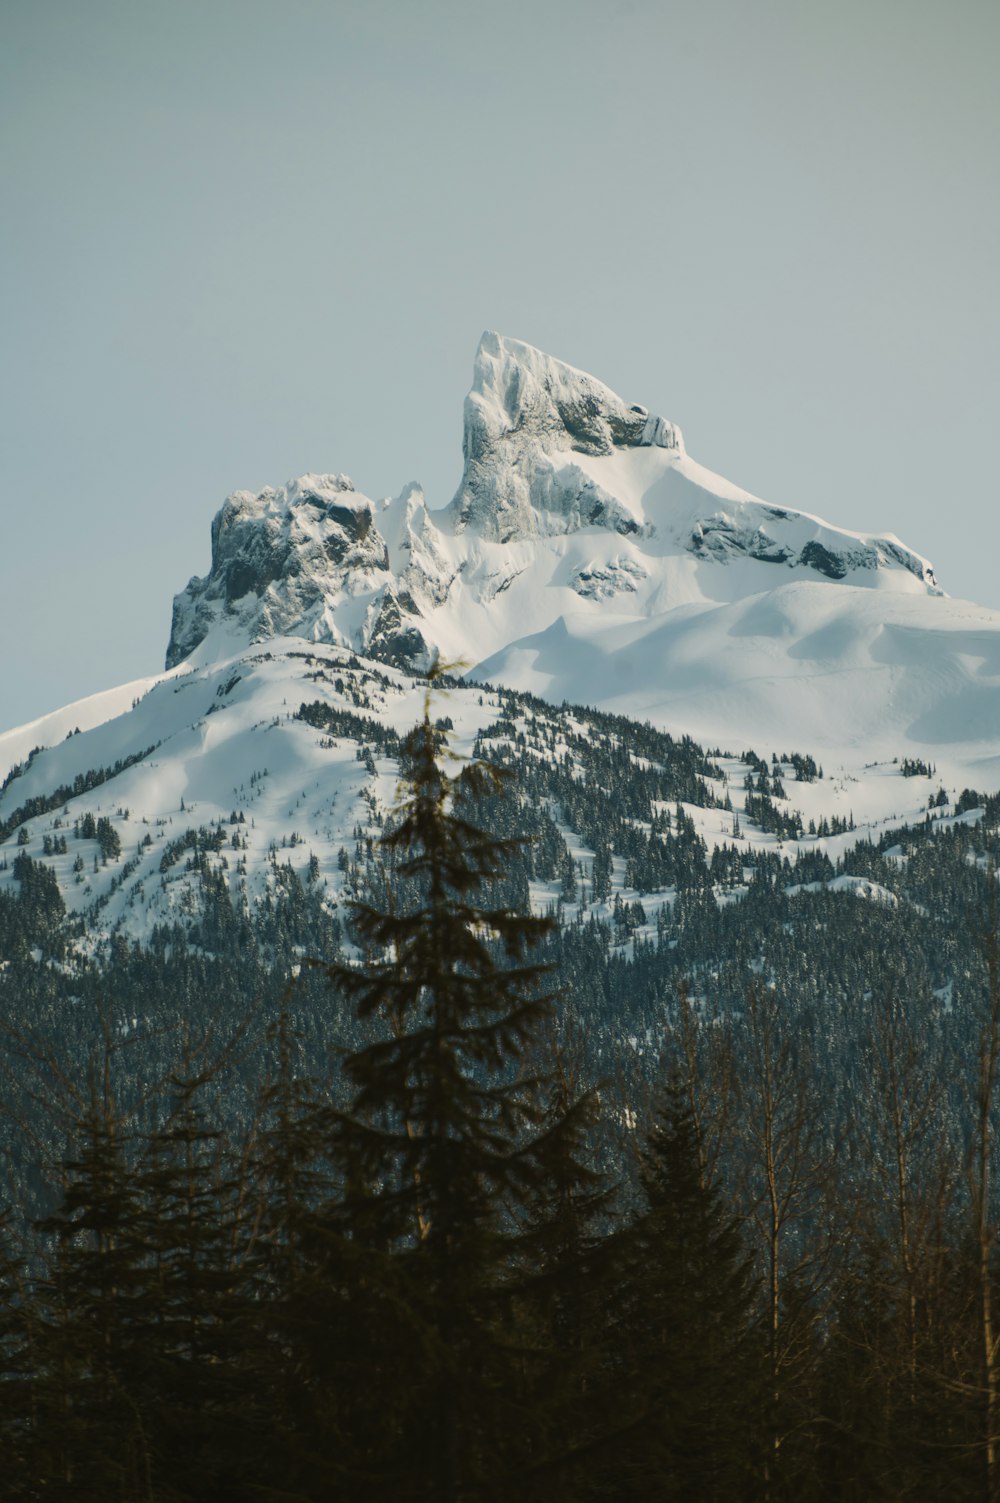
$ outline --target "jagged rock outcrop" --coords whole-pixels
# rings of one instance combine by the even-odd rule
[[[374,502],[356,492],[346,475],[307,475],[280,489],[267,488],[256,495],[246,491],[232,493],[212,522],[212,564],[208,576],[194,578],[174,600],[172,628],[166,663],[169,668],[190,655],[216,624],[224,623],[243,630],[251,643],[279,635],[300,635],[311,640],[355,646],[349,624],[352,602],[363,600],[367,611],[375,594],[383,594],[390,580],[388,547],[376,523]],[[383,622],[378,639],[385,648],[390,635]]]
[[[468,527],[496,541],[591,526],[606,527],[623,534],[639,531],[639,525],[617,498],[595,483],[569,456],[574,452],[591,457],[609,456],[616,448],[657,447],[683,453],[681,430],[638,405],[630,406],[599,381],[518,341],[488,331],[481,340],[475,364],[473,388],[466,399],[464,417],[464,474],[452,508],[458,530]]]
[[[230,495],[212,525],[212,564],[206,577],[193,579],[175,600],[167,667],[188,658],[219,630],[229,642],[292,635],[345,646],[411,671],[423,670],[436,650],[474,665],[570,613],[587,612],[595,632],[612,615],[649,623],[678,606],[728,602],[796,579],[938,593],[930,565],[894,538],[846,533],[806,513],[769,505],[704,469],[688,456],[679,427],[637,405],[629,405],[599,381],[516,340],[488,332],[481,340],[465,408],[463,477],[452,505],[431,514],[420,487],[410,484],[395,500],[376,502],[356,492],[345,475],[307,475],[279,489]]]

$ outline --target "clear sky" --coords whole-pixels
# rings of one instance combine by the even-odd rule
[[[945,590],[1000,608],[1000,516],[996,481],[1000,332],[1000,5],[980,0],[503,0],[0,0],[0,729],[163,666],[173,593],[209,565],[209,522],[229,490],[277,484],[306,471],[344,470],[376,498],[419,479],[433,507],[448,502],[461,474],[461,408],[480,331],[494,327],[592,372],[625,396],[681,424],[692,455],[751,491],[856,530],[892,530],[933,561]]]

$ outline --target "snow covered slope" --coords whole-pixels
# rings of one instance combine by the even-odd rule
[[[451,506],[433,512],[416,485],[381,503],[359,495],[345,476],[306,476],[279,490],[231,495],[212,526],[212,568],[177,597],[167,663],[204,665],[281,632],[347,647],[386,663],[418,671],[436,651],[466,664],[473,674],[554,699],[596,703],[722,745],[765,739],[850,759],[945,751],[959,762],[992,763],[1000,738],[1000,615],[945,597],[927,560],[891,535],[849,533],[803,511],[769,505],[703,468],[688,456],[679,427],[621,399],[598,381],[523,344],[489,332],[480,343],[465,412],[463,477]]]
[[[733,754],[808,754],[826,765],[828,775],[796,792],[802,822],[856,823],[860,831],[920,817],[941,783],[953,799],[963,787],[1000,788],[1000,615],[942,595],[927,561],[892,537],[845,532],[805,512],[771,506],[697,465],[674,424],[623,401],[595,379],[516,341],[485,334],[465,408],[464,471],[453,503],[433,512],[416,484],[386,502],[361,496],[344,474],[307,475],[280,489],[232,494],[212,523],[212,566],[175,599],[166,673],[78,703],[0,738],[0,862],[8,858],[22,824],[33,853],[43,841],[71,908],[103,926],[142,933],[187,901],[161,857],[167,845],[240,814],[239,877],[251,901],[266,894],[281,842],[307,840],[334,892],[333,864],[391,798],[394,768],[358,771],[357,740],[328,745],[295,712],[311,698],[399,731],[418,717],[421,699],[412,677],[437,652],[466,664],[475,679],[631,716]],[[86,817],[111,820],[123,854],[80,872],[61,832]],[[462,745],[498,712],[492,697],[473,689],[453,696]],[[708,844],[729,838],[733,819],[709,808],[696,816]],[[899,776],[904,760],[935,770],[935,782]],[[738,787],[748,768],[734,759],[728,767]]]
[[[24,857],[56,879],[81,954],[101,956],[112,938],[149,945],[160,934],[201,924],[212,901],[254,923],[281,901],[313,901],[333,916],[354,893],[350,868],[376,838],[396,795],[398,737],[420,719],[425,689],[413,676],[327,644],[311,646],[294,637],[277,637],[210,665],[169,670],[110,718],[26,756],[0,790],[0,896],[16,894],[25,879]],[[710,760],[703,800],[684,807],[709,850],[735,842],[752,864],[755,851],[822,853],[834,860],[867,834],[877,839],[889,827],[922,823],[942,781],[948,785],[934,819],[976,818],[967,800],[954,809],[961,788],[940,765],[914,776],[901,762],[811,769],[785,754],[802,750],[770,736],[754,750],[785,786],[776,806],[797,831],[766,829],[752,804],[764,763],[721,755]],[[586,717],[554,708],[539,726],[540,707],[488,690],[462,685],[438,700],[437,711],[452,721],[454,750],[468,756],[482,730],[513,745],[526,739],[554,763],[574,764],[581,784],[593,777],[580,760],[579,738],[589,745],[610,732],[607,723],[589,730]],[[580,869],[590,872],[596,856],[553,802],[549,810]],[[641,894],[628,884],[625,861],[616,857],[607,901],[596,913],[609,917],[613,898],[634,902]],[[531,895],[539,910],[560,900],[561,881],[536,882]],[[641,893],[650,921],[676,894],[666,888]],[[611,731],[621,752],[633,754],[634,725],[616,721]],[[85,701],[65,712],[73,727],[87,716]]]
[[[205,861],[226,872],[230,890],[246,909],[273,891],[286,865],[306,880],[310,855],[316,858],[313,881],[329,882],[332,908],[343,880],[336,863],[342,847],[353,851],[359,829],[375,834],[374,813],[391,805],[396,789],[397,764],[380,758],[379,771],[358,760],[358,740],[336,737],[296,717],[303,702],[317,703],[383,727],[388,736],[409,729],[420,716],[424,696],[413,680],[400,672],[382,674],[335,647],[310,651],[300,639],[276,638],[267,644],[201,669],[176,669],[142,686],[142,696],[103,723],[70,735],[27,759],[0,791],[0,891],[15,891],[17,854],[41,858],[56,877],[70,915],[79,915],[95,938],[114,931],[132,939],[148,939],[155,925],[183,921],[199,911],[194,896]],[[493,712],[470,693],[465,696],[476,727]],[[97,826],[102,819],[108,834],[102,842]]]

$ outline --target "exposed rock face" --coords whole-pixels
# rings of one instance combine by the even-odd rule
[[[566,612],[589,612],[597,632],[611,615],[648,622],[681,605],[730,600],[774,589],[793,579],[939,593],[928,563],[893,538],[846,533],[804,513],[769,505],[703,469],[687,455],[679,428],[638,405],[629,405],[596,379],[517,341],[487,332],[480,343],[465,412],[463,478],[451,506],[430,515],[420,488],[410,484],[395,501],[375,502],[359,494],[345,475],[307,475],[280,489],[230,495],[212,524],[212,568],[175,598],[167,667],[186,659],[218,628],[231,639],[255,642],[282,634],[342,645],[411,671],[423,670],[437,648],[474,666],[523,636],[549,628]]]
[[[634,559],[615,557],[603,565],[594,563],[579,567],[575,570],[572,580],[574,590],[582,597],[595,600],[608,599],[619,594],[636,592],[639,583],[648,577],[648,572]]]
[[[365,633],[364,647],[369,656],[406,671],[419,672],[428,666],[432,654],[424,635],[411,617],[415,612],[411,601],[400,602],[392,588],[387,587],[380,600]]]
[[[751,514],[745,505],[741,510],[746,520],[720,512],[696,522],[688,546],[695,556],[725,563],[744,557],[762,562],[804,567],[827,579],[840,581],[864,571],[902,567],[934,592],[938,589],[928,562],[891,538],[862,539],[843,534],[819,522],[811,528],[815,535],[805,538],[802,514],[784,512],[756,503]]]
[[[777,542],[764,525],[741,527],[733,520],[723,514],[696,522],[689,544],[690,551],[701,557],[710,557],[721,563],[742,555],[764,562],[787,563],[794,558],[793,550],[783,543]]]
[[[166,661],[169,668],[189,655],[215,624],[226,618],[247,629],[250,642],[276,635],[301,635],[319,641],[345,641],[330,612],[345,599],[373,591],[388,578],[388,548],[375,523],[373,502],[355,492],[350,479],[343,475],[306,476],[279,490],[268,488],[256,495],[245,491],[232,493],[212,522],[212,566],[206,578],[194,577],[174,601],[172,630]]]
[[[606,526],[624,534],[639,527],[617,500],[595,484],[568,457],[574,452],[593,457],[610,455],[615,449],[653,446],[683,452],[681,430],[638,405],[630,406],[599,381],[518,341],[488,331],[481,340],[475,364],[473,387],[464,405],[464,475],[452,507],[457,529],[471,528],[487,538],[504,541],[535,534],[568,531],[580,526]]]

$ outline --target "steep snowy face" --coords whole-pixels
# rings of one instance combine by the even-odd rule
[[[575,453],[593,458],[610,455],[617,449],[658,447],[678,455],[683,453],[681,430],[638,405],[629,405],[599,381],[520,342],[488,331],[480,342],[475,364],[473,388],[466,399],[464,418],[464,474],[452,508],[457,530],[467,528],[500,543],[538,534],[565,532],[587,525],[608,528],[625,534],[638,532],[639,524],[621,500],[603,489],[567,457]]]
[[[307,475],[280,489],[232,493],[212,522],[212,565],[207,577],[194,577],[174,601],[172,627],[166,660],[168,669],[187,658],[219,628],[249,643],[286,635],[357,648],[372,655],[392,658],[405,666],[426,652],[426,647],[401,619],[386,539],[377,526],[375,503],[357,492],[346,475]],[[411,526],[418,506],[409,492],[401,501]]]
[[[503,543],[592,529],[638,540],[659,538],[653,552],[662,555],[665,544],[678,553],[723,565],[741,559],[805,569],[825,579],[842,580],[861,571],[904,569],[930,590],[937,589],[929,563],[893,538],[848,534],[804,513],[771,506],[703,468],[687,455],[680,428],[639,405],[630,405],[597,380],[518,341],[490,332],[483,335],[476,358],[473,386],[465,404],[463,479],[451,508],[453,529]],[[763,577],[758,588],[772,588],[780,579]]]
[[[348,648],[402,668],[421,671],[435,651],[469,664],[511,667],[510,648],[568,622],[598,643],[626,617],[638,625],[676,622],[678,610],[732,605],[806,581],[836,593],[841,609],[851,614],[850,588],[925,596],[939,593],[929,563],[892,537],[848,533],[800,511],[768,505],[691,460],[677,426],[619,398],[598,380],[517,341],[489,332],[481,339],[465,413],[463,479],[451,506],[430,514],[419,487],[409,485],[396,500],[375,502],[357,493],[344,475],[307,475],[280,489],[232,494],[213,522],[211,570],[176,596],[167,667],[190,658],[202,663],[274,636],[289,635]]]

